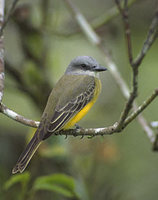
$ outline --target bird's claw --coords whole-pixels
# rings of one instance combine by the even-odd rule
[[[77,124],[75,124],[75,129],[82,129],[82,127]]]

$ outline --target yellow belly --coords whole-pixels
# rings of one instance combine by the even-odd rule
[[[94,96],[90,102],[78,113],[65,125],[63,129],[68,129],[72,127],[73,126],[84,117],[91,108],[96,101],[101,90],[101,84],[100,80],[96,78],[95,82],[96,86],[95,89]]]

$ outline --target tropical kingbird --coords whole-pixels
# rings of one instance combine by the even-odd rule
[[[67,68],[64,74],[57,83],[53,89],[49,97],[44,111],[41,118],[40,124],[34,135],[24,151],[23,151],[18,160],[15,166],[12,171],[13,175],[18,172],[23,172],[27,166],[30,160],[41,143],[44,140],[56,132],[61,130],[68,129],[75,125],[90,109],[93,105],[97,99],[101,89],[101,83],[99,79],[99,72],[106,71],[106,68],[100,66],[96,60],[91,57],[87,56],[79,56],[73,59]]]

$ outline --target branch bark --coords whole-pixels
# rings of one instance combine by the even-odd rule
[[[7,116],[8,117],[16,121],[28,126],[36,128],[38,127],[40,122],[28,119],[21,115],[20,115],[12,110],[8,108],[8,107],[1,103],[0,104],[0,112]]]
[[[4,52],[3,39],[3,35],[4,34],[0,35],[0,102],[2,101],[4,86]],[[4,20],[4,14],[5,0],[0,0],[0,31],[2,31],[3,24]]]

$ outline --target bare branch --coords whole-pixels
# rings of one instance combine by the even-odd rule
[[[1,28],[0,31],[0,37],[3,33],[3,31],[7,24],[15,8],[17,3],[18,3],[19,0],[14,0],[9,11],[7,16],[3,23]]]
[[[39,123],[39,122],[32,120],[26,118],[20,115],[8,108],[3,104],[1,102],[0,107],[0,112],[4,114],[8,117],[25,125],[30,126],[36,128],[38,127]]]
[[[120,130],[118,121],[117,123],[116,121],[112,126],[101,128],[80,128],[76,129],[62,130],[58,132],[55,133],[55,135],[64,135],[83,136],[89,136],[93,137],[96,136],[111,135],[111,134],[120,132],[122,130],[132,121],[151,103],[158,95],[158,89],[153,92],[153,93],[147,100],[142,103],[142,105],[137,108],[137,110],[132,113],[125,121],[124,125],[121,130]],[[11,110],[1,103],[0,106],[0,112],[4,114],[8,117],[25,125],[30,126],[36,128],[38,127],[40,122],[31,120],[24,117]],[[145,125],[147,124],[144,118],[140,118],[141,123],[148,133],[148,136],[151,142],[154,143],[155,141],[155,136],[149,127]]]
[[[128,8],[127,0],[124,1],[124,7],[123,9],[119,0],[115,0],[117,6],[122,16],[123,21],[124,25],[125,35],[127,43],[128,56],[130,64],[131,64],[132,67],[133,63],[133,58],[132,47],[131,36],[131,32],[129,23]]]
[[[102,15],[92,21],[91,24],[92,28],[95,29],[101,27],[101,26],[106,24],[111,21],[114,17],[118,16],[119,12],[116,6],[113,7],[106,12]],[[137,0],[129,0],[128,3],[128,7],[132,6],[136,1],[139,1]]]
[[[133,119],[134,118],[138,116],[152,101],[158,96],[158,89],[156,89],[149,98],[142,103],[130,116],[126,118],[124,123],[123,127],[127,126]]]
[[[58,134],[62,135],[71,136],[69,135],[74,136],[83,136],[81,137],[88,136],[92,137],[99,136],[110,135],[116,132],[117,132],[117,127],[118,123],[117,122],[111,126],[102,128],[84,128],[74,129],[62,130],[54,134],[56,135],[60,135]]]
[[[129,61],[132,67],[136,67],[140,66],[141,63],[146,54],[158,36],[158,10],[156,11],[148,31],[147,37],[139,54],[135,60],[133,61],[132,45],[131,40],[131,32],[129,23],[128,8],[128,1],[126,0],[124,0],[124,7],[121,6],[121,2],[119,0],[115,0],[117,6],[121,14],[123,21],[124,25],[125,35],[127,43],[128,55]]]
[[[138,85],[137,81],[138,71],[138,66],[136,67],[133,66],[133,58],[132,49],[131,36],[131,32],[129,22],[129,18],[128,9],[127,4],[128,6],[128,0],[124,0],[124,5],[122,8],[121,4],[119,0],[115,0],[117,6],[122,16],[122,18],[124,25],[124,30],[127,44],[128,56],[130,65],[131,63],[132,70],[132,74],[133,78],[132,83],[132,91],[129,98],[127,102],[120,118],[120,124],[119,122],[120,129],[122,125],[123,127],[124,122],[128,115],[130,110],[131,110],[132,106],[133,103],[137,95]]]
[[[158,95],[158,89],[156,90],[155,90],[151,96],[138,107],[136,111],[135,111],[126,119],[124,124],[121,130],[120,130],[118,121],[117,123],[116,121],[112,126],[101,128],[80,128],[76,129],[62,130],[58,132],[55,133],[55,135],[61,135],[84,136],[89,136],[93,137],[96,136],[111,135],[111,134],[120,132],[122,130],[132,121],[151,103]],[[31,120],[24,117],[16,113],[8,108],[3,104],[0,104],[0,111],[8,117],[25,125],[30,126],[36,128],[38,127],[40,122]],[[144,118],[140,118],[140,120],[142,124],[145,128],[148,133],[148,136],[151,142],[154,143],[155,141],[155,136],[153,133],[146,124],[147,124]]]
[[[155,135],[147,122],[145,118],[140,116],[139,118],[139,122],[142,126],[149,139],[152,144],[154,143],[156,139]]]
[[[138,116],[138,120],[140,124],[141,124],[149,139],[152,144],[156,144],[155,143],[156,138],[155,135],[149,126],[147,122],[142,115],[143,114],[139,114],[150,104],[158,95],[158,89],[156,89],[151,95],[151,96],[146,99],[139,107],[136,107],[134,103],[135,110],[125,121],[123,126],[120,131],[120,127],[118,122],[117,121],[114,125],[107,127],[103,128],[99,128],[93,129],[94,128],[86,129],[82,129],[84,128],[78,129],[71,129],[69,133],[69,130],[63,131],[65,132],[61,131],[60,134],[64,135],[62,134],[77,136],[83,135],[82,136],[88,135],[89,136],[107,135],[111,135],[111,134],[120,132],[122,130],[131,122]],[[158,151],[158,148],[157,149]]]
[[[93,31],[91,26],[89,24],[85,19],[83,15],[82,15],[74,4],[71,4],[73,3],[69,0],[65,0],[66,3],[72,13],[75,17],[80,26],[81,29],[90,41],[92,43],[95,45],[99,45],[101,41],[97,34]]]
[[[113,8],[107,10],[107,11],[100,15],[96,18],[91,21],[90,24],[92,28],[96,30],[97,29],[107,24],[116,17],[118,16],[119,12],[116,6],[111,7]],[[51,28],[49,27],[48,26],[47,30],[53,33],[54,34],[55,34],[62,37],[67,37],[74,36],[74,35],[79,33],[82,31],[78,28],[77,28],[74,30],[68,33],[66,32],[61,32],[49,29]],[[128,3],[128,7],[132,6],[134,3],[138,1],[139,0],[129,0]]]
[[[0,102],[2,101],[4,86],[4,76],[5,78],[4,71],[4,52],[3,39],[3,35],[1,35],[0,38]],[[0,0],[0,32],[2,29],[4,18],[4,10],[5,2],[4,0]]]
[[[149,28],[149,29],[146,40],[145,41],[140,53],[135,60],[133,64],[135,66],[136,66],[140,65],[143,59],[150,48],[154,42],[158,37],[158,10],[157,10]]]
[[[121,129],[121,126],[123,126],[124,122],[127,117],[129,113],[132,108],[133,103],[136,97],[137,97],[138,85],[137,80],[138,72],[138,68],[132,68],[133,70],[133,74],[132,72],[133,77],[132,86],[132,91],[130,95],[129,99],[128,99],[124,109],[121,115],[119,125]],[[136,109],[137,111],[137,107],[136,105]]]

